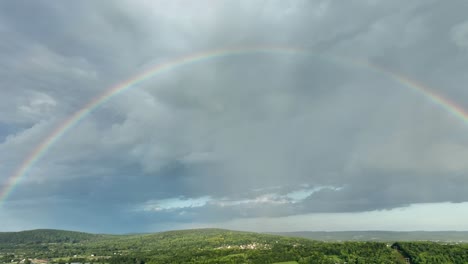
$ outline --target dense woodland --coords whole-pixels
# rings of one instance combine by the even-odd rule
[[[0,263],[47,261],[51,263],[140,263],[150,264],[155,263],[282,263],[405,263],[405,258],[409,259],[411,263],[468,263],[468,244],[443,244],[431,242],[399,242],[395,243],[375,242],[324,242],[301,238],[286,237],[282,236],[215,229],[200,229],[196,230],[172,231],[153,234],[125,235],[98,235],[75,232],[54,230],[39,230],[11,233],[0,233]]]

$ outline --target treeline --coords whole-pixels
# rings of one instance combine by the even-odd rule
[[[468,244],[444,244],[432,242],[398,242],[393,245],[401,252],[401,253],[409,258],[411,262],[416,264],[423,263],[437,263],[468,264]]]
[[[109,259],[110,264],[124,263],[133,264],[180,263],[270,263],[290,261],[295,261],[301,264],[310,263],[321,263],[325,264],[346,263],[350,264],[373,263],[386,263],[391,264],[405,263],[403,257],[395,250],[383,243],[363,242],[329,243],[324,242],[306,241],[300,244],[292,243],[281,243],[285,241],[280,241],[267,249],[200,249],[196,247],[180,248],[169,248],[147,252],[140,252],[127,256],[120,256]]]
[[[120,263],[139,264],[174,263],[271,263],[293,261],[301,264],[310,263],[345,263],[350,264],[373,263],[386,264],[405,263],[405,257],[409,258],[413,264],[424,263],[437,263],[468,264],[468,245],[447,245],[424,242],[399,242],[391,246],[385,243],[377,242],[323,242],[306,239],[263,234],[215,229],[200,229],[196,230],[175,231],[151,234],[108,236],[81,234],[71,234],[52,231],[48,231],[49,236],[42,234],[35,236],[34,231],[24,243],[0,243],[0,251],[5,263],[15,259],[31,258],[48,259],[53,263],[87,262],[115,264]],[[18,242],[23,240],[16,237],[9,240]],[[62,239],[66,242],[55,242]],[[41,236],[46,238],[41,242]]]
[[[0,232],[0,244],[23,244],[46,243],[74,243],[93,240],[102,237],[101,235],[90,234],[88,233],[68,231],[47,229],[39,229],[35,230],[16,232]]]

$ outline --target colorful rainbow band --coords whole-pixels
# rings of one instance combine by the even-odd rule
[[[180,57],[157,65],[115,86],[108,89],[104,92],[90,101],[86,105],[69,117],[59,125],[39,144],[34,149],[7,180],[0,191],[0,207],[24,177],[26,177],[31,169],[50,149],[51,147],[82,120],[92,113],[96,109],[117,95],[124,92],[157,75],[184,66],[217,58],[239,55],[245,55],[254,53],[277,54],[294,54],[307,55],[322,58],[347,65],[351,65],[364,68],[378,73],[383,74],[401,84],[417,92],[445,110],[465,123],[468,123],[468,113],[463,109],[453,102],[436,93],[432,90],[409,78],[397,73],[363,60],[347,59],[330,55],[316,54],[304,49],[287,47],[268,47],[261,46],[257,47],[244,47],[213,50]]]

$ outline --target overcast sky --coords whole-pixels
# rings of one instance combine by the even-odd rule
[[[405,86],[388,75],[347,61],[368,61],[414,80],[461,108],[468,110],[468,2],[464,0],[440,1],[431,0],[263,1],[134,1],[17,1],[0,1],[0,189],[4,189],[9,179],[28,156],[57,126],[107,89],[161,63],[192,54],[239,47],[298,47],[316,55],[273,52],[239,54],[203,60],[162,73],[107,101],[60,138],[29,171],[0,206],[0,231],[40,228],[54,228],[106,233],[144,232],[195,227],[216,227],[260,231],[323,230],[468,230],[468,121],[455,116],[427,96]]]

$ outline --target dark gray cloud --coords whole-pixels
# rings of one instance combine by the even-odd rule
[[[314,213],[354,213],[392,209],[420,203],[466,202],[468,142],[466,123],[438,103],[382,73],[361,65],[355,59],[366,60],[412,78],[462,107],[468,107],[467,96],[468,47],[467,4],[462,0],[445,3],[434,1],[369,1],[287,1],[253,2],[201,1],[195,5],[177,1],[137,1],[56,3],[49,1],[17,1],[0,3],[0,93],[0,189],[32,149],[60,123],[106,89],[156,64],[195,52],[232,47],[255,46],[302,47],[313,54],[249,53],[207,59],[163,73],[110,100],[93,112],[57,141],[29,172],[3,204],[0,214],[16,218],[26,215],[37,216],[18,225],[12,222],[4,230],[45,226],[112,232],[148,230],[159,225],[168,228],[187,223],[217,223],[237,218],[284,217]],[[116,226],[105,225],[112,218]],[[59,221],[65,213],[69,221]],[[83,221],[84,214],[93,216]]]

